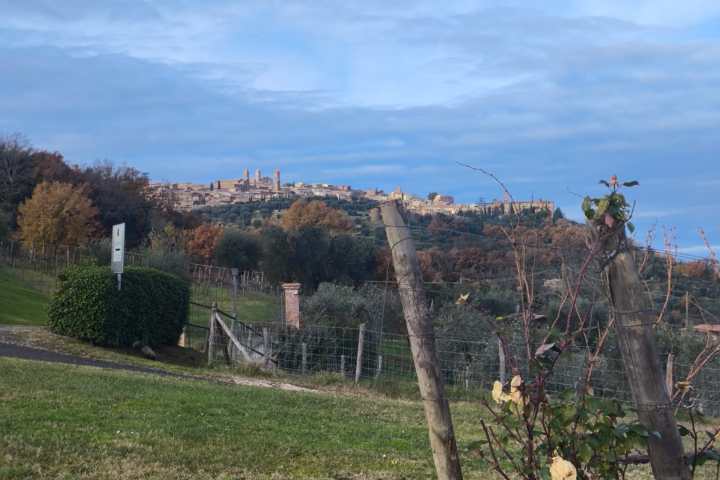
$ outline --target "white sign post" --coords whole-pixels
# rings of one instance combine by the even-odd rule
[[[124,268],[124,260],[125,228],[125,223],[121,223],[113,226],[112,235],[111,271],[117,275],[118,283],[118,290],[121,290],[122,275]]]

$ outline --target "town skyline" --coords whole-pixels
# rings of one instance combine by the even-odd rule
[[[187,211],[200,208],[268,200],[278,198],[333,198],[350,201],[361,198],[377,201],[401,200],[410,211],[423,214],[443,213],[453,215],[472,211],[480,213],[510,213],[529,209],[544,210],[553,213],[557,207],[553,201],[539,198],[522,199],[511,197],[506,191],[503,195],[502,200],[478,198],[476,202],[455,202],[455,197],[444,192],[430,192],[424,196],[404,191],[399,185],[389,192],[375,187],[367,188],[355,188],[347,184],[314,183],[301,181],[282,182],[280,169],[274,169],[272,176],[263,176],[261,168],[256,168],[251,177],[250,168],[244,167],[241,177],[219,179],[204,183],[190,182],[150,182],[149,189],[151,197],[168,199],[177,209]]]

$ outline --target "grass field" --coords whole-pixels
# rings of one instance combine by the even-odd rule
[[[220,385],[199,381],[189,381],[0,358],[0,479],[61,479],[260,478],[403,479],[432,478],[432,465],[421,403]],[[478,409],[467,404],[453,407],[468,478],[488,478],[485,470],[464,447],[478,438]]]
[[[55,279],[49,275],[28,270],[18,269],[14,270],[0,267],[0,325],[43,325],[47,323],[46,309],[51,292],[55,285]],[[260,293],[249,292],[238,296],[236,305],[239,320],[250,323],[267,323],[277,320],[280,308],[279,300],[276,296]],[[199,303],[209,304],[218,300],[218,307],[232,314],[234,306],[227,290],[222,290],[215,288],[202,288],[193,286],[192,300]],[[208,325],[209,310],[200,307],[192,306],[190,311],[189,322],[201,325]]]
[[[215,289],[195,289],[192,293],[192,301],[210,306],[216,300],[219,308],[232,315],[235,306],[238,314],[238,319],[246,323],[270,323],[277,320],[280,312],[280,303],[278,297],[267,294],[250,292],[240,295],[234,305],[230,297],[214,292]],[[189,322],[202,326],[208,325],[209,309],[191,305]]]
[[[27,283],[19,279],[11,272],[5,269],[0,269],[0,324],[19,325],[44,325],[47,321],[47,310],[48,296],[33,288]]]

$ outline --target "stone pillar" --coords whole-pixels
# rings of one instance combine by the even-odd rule
[[[302,328],[302,322],[300,308],[300,300],[299,291],[301,287],[301,283],[285,283],[281,285],[284,291],[284,319],[287,326],[293,327],[298,329]]]

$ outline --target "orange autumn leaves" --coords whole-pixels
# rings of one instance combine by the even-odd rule
[[[343,211],[327,206],[324,202],[316,200],[308,202],[304,200],[296,200],[282,216],[282,226],[285,231],[295,231],[300,230],[305,227],[319,227],[327,230],[333,233],[344,233],[353,230],[353,222]]]

